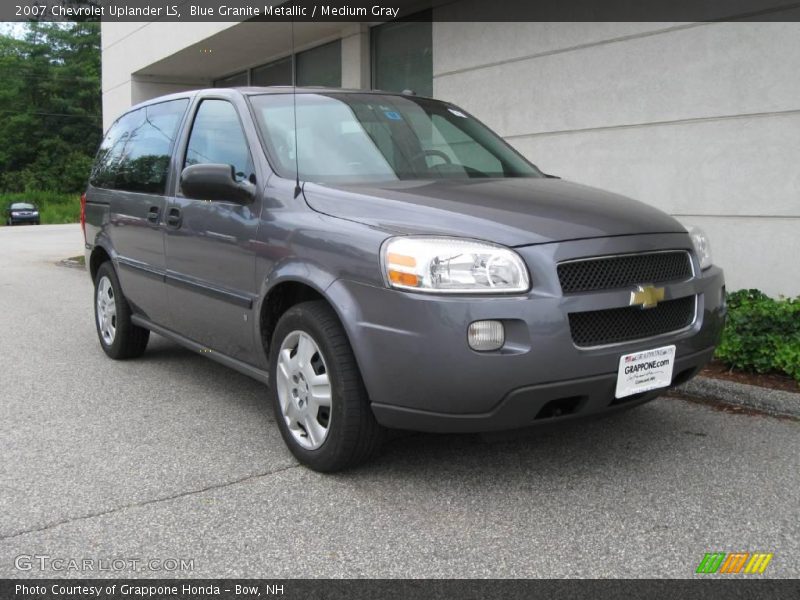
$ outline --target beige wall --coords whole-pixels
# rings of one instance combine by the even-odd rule
[[[800,23],[438,23],[433,25],[434,95],[461,105],[489,124],[545,171],[631,196],[666,210],[686,224],[698,224],[710,234],[716,262],[725,268],[730,289],[757,287],[770,294],[800,295],[800,194]],[[133,102],[178,90],[208,85],[213,78],[287,54],[290,40],[269,24],[193,23],[187,24],[103,24],[103,107],[106,126]],[[343,84],[348,87],[369,87],[368,27],[357,24],[321,24],[300,28],[295,49],[342,37]],[[196,53],[205,45],[213,45],[217,53],[201,64]]]
[[[356,23],[296,23],[293,44],[290,36],[291,28],[285,23],[121,23],[104,22],[101,26],[103,57],[102,75],[103,121],[106,128],[125,110],[135,103],[168,93],[211,86],[215,79],[288,55],[292,46],[299,51],[337,39],[342,39],[342,82],[345,87],[369,86],[369,66],[368,25]]]
[[[546,172],[625,194],[662,208],[687,224],[697,224],[709,232],[716,262],[725,268],[730,289],[757,287],[773,295],[800,295],[800,161],[800,45],[800,23],[725,23],[695,24],[659,23],[434,23],[434,94],[456,103],[480,117]]]
[[[196,23],[184,24],[153,22],[140,23],[118,22],[103,22],[101,26],[103,117],[104,127],[108,127],[130,104],[161,94],[204,85],[204,80],[185,80],[179,71],[159,80],[165,91],[148,96],[137,89],[138,81],[134,74],[165,57],[194,44],[236,24],[233,23]],[[170,82],[178,82],[171,87]]]

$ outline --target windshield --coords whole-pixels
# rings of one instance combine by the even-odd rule
[[[542,173],[485,126],[460,109],[445,103],[423,98],[387,95],[347,93],[301,93],[296,96],[297,135],[295,139],[295,118],[292,94],[271,94],[252,96],[251,102],[269,154],[279,175],[294,179],[297,161],[301,180],[318,182],[367,182],[392,180],[497,177],[542,177]]]
[[[35,208],[32,204],[24,203],[13,203],[10,207],[11,210],[35,210]]]

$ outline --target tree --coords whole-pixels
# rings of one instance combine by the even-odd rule
[[[0,123],[0,191],[48,190],[62,192],[81,191],[85,186],[93,157],[102,135],[100,77],[100,43],[99,24],[90,22],[64,23],[31,22],[23,39],[0,35]]]

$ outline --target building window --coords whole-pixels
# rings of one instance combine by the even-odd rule
[[[336,41],[296,54],[296,72],[297,86],[314,86],[341,87],[341,40]]]
[[[297,53],[294,57],[297,86],[308,86],[341,87],[341,39]],[[252,85],[257,86],[269,86],[292,85],[293,81],[292,56],[287,57],[214,81],[214,87],[232,87]]]
[[[245,86],[249,85],[248,76],[248,71],[243,71],[238,73],[230,75],[221,79],[214,81],[214,87],[232,87]]]
[[[387,23],[373,27],[370,32],[372,64],[372,88],[392,92],[401,92],[407,89],[412,90],[422,96],[433,96],[432,75],[432,22],[423,20],[418,22],[402,21]]]
[[[269,86],[292,85],[292,57],[289,56],[267,64],[257,67],[252,70],[251,79],[252,85],[259,86]]]

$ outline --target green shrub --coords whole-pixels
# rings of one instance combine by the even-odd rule
[[[732,292],[727,295],[728,317],[721,343],[716,352],[716,358],[734,368],[744,371],[763,373],[773,371],[780,371],[800,381],[800,299],[772,299],[758,290],[751,289]]]
[[[41,224],[61,224],[78,222],[80,217],[80,198],[79,194],[73,194],[43,191],[32,191],[21,193],[10,193],[0,194],[0,212],[4,213],[8,205],[14,202],[31,202],[39,208]]]

